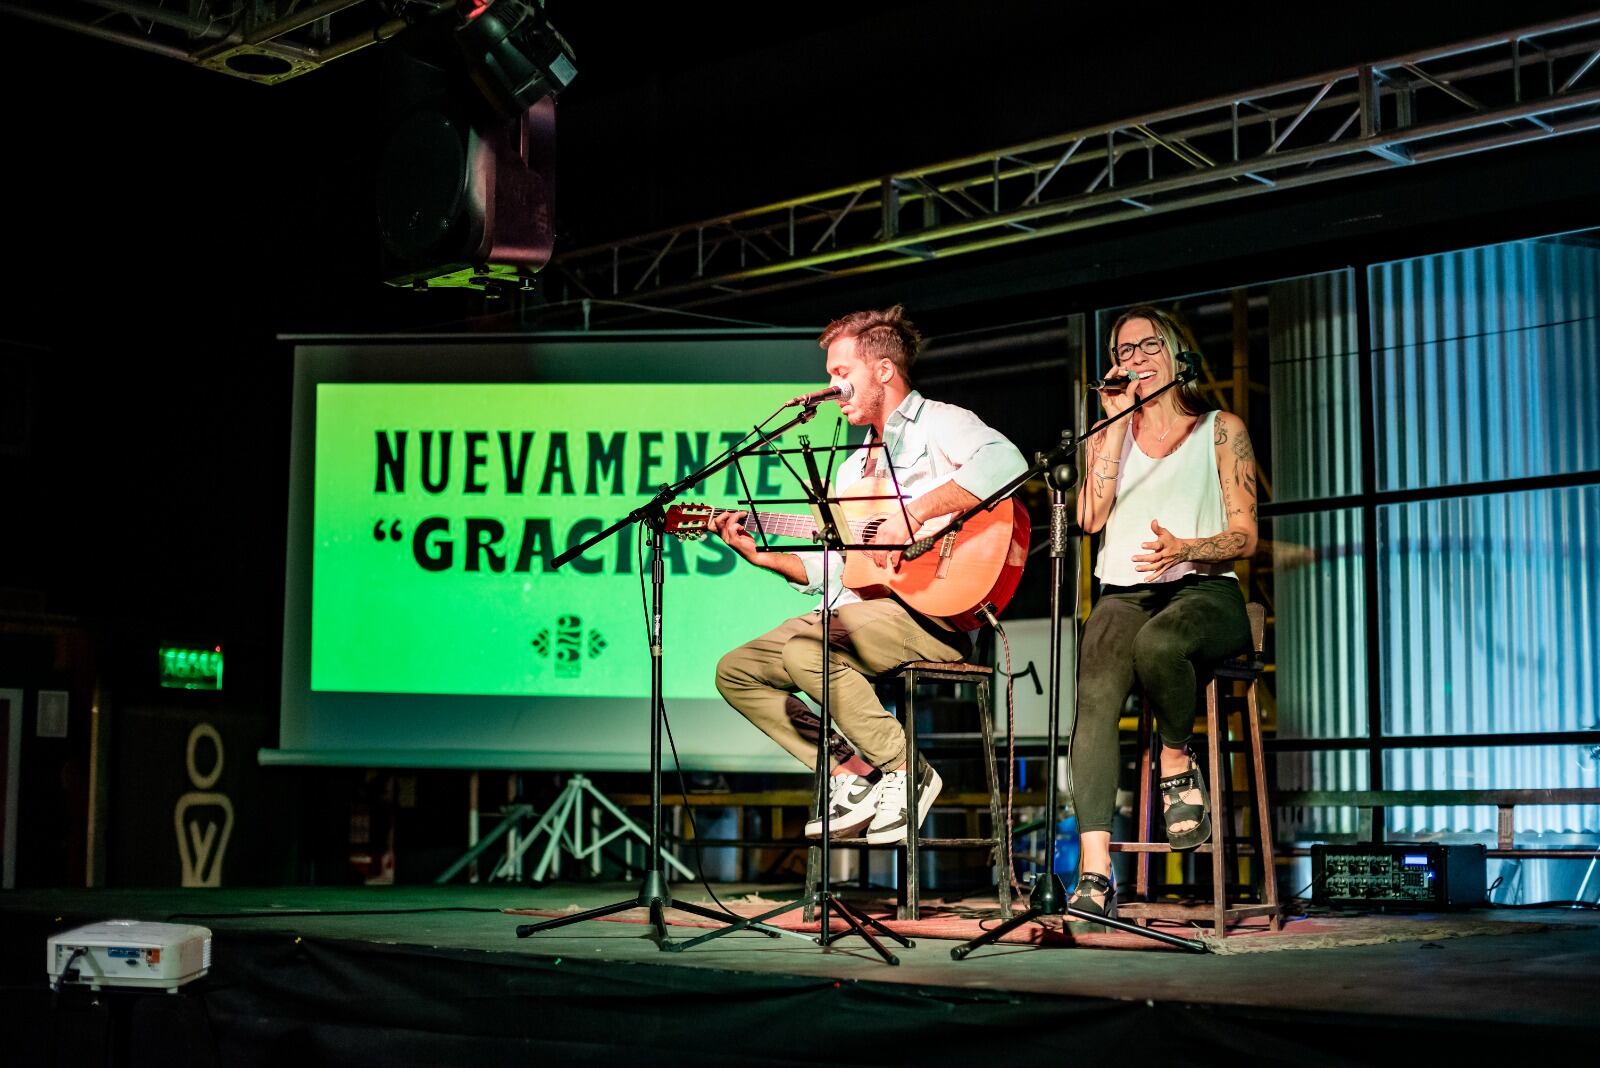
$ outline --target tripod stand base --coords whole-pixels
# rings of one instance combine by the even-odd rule
[[[1040,878],[1030,896],[1028,909],[950,951],[954,961],[961,961],[976,949],[997,942],[1012,930],[1046,916],[1060,916],[1094,923],[1126,933],[1133,934],[1192,952],[1207,953],[1210,949],[1204,941],[1187,939],[1137,926],[1109,916],[1072,907],[1067,904],[1068,896],[1061,878],[1053,872]]]
[[[820,931],[813,941],[825,948],[844,938],[858,934],[888,965],[899,965],[899,959],[883,945],[874,932],[907,948],[914,948],[914,942],[891,930],[878,920],[858,911],[827,890],[820,890],[812,894],[777,907],[747,922],[753,926],[797,909],[819,909]],[[684,950],[730,933],[732,929],[722,929],[665,947],[675,951]],[[836,911],[845,922],[848,929],[837,933],[831,930],[829,911]]]
[[[675,950],[704,938],[681,944],[674,943],[667,934],[665,913],[668,908],[730,925],[712,934],[717,935],[748,929],[755,929],[770,937],[780,937],[787,933],[761,924],[760,919],[748,920],[698,905],[673,901],[664,875],[657,870],[646,875],[637,896],[573,914],[534,924],[520,924],[515,931],[517,938],[525,938],[531,935],[585,921],[603,918],[636,908],[646,908],[649,912],[649,922],[658,948],[666,951]]]
[[[601,850],[617,838],[632,837],[649,846],[650,834],[608,798],[583,774],[575,774],[568,781],[560,794],[530,832],[499,862],[490,880],[519,878],[523,856],[541,836],[548,835],[547,842],[533,873],[532,881],[541,883],[554,868],[562,851],[569,853],[576,862],[591,861],[598,868]],[[596,827],[585,838],[585,804],[607,811],[618,822],[615,829],[602,833]],[[660,849],[659,856],[684,878],[693,878],[693,873],[670,852]]]

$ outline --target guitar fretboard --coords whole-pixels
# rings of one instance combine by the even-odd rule
[[[810,516],[763,512],[756,516],[747,516],[743,523],[747,527],[755,526],[770,536],[781,536],[812,540],[817,530],[815,520]],[[863,533],[874,521],[850,522],[851,541],[858,541]],[[735,510],[729,509],[715,509],[711,516],[716,517]]]

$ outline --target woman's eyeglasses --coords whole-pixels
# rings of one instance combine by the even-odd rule
[[[1148,355],[1158,355],[1164,347],[1164,338],[1154,335],[1145,338],[1138,342],[1125,343],[1116,347],[1115,352],[1116,359],[1119,363],[1124,362],[1132,356],[1136,348]]]

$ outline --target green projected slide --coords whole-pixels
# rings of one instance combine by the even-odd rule
[[[295,338],[291,442],[279,744],[258,754],[263,764],[634,772],[650,765],[650,669],[637,526],[628,528],[554,571],[554,559],[698,468],[791,398],[827,381],[814,331],[743,329],[521,335],[404,335]],[[803,772],[802,766],[730,707],[714,689],[715,664],[724,652],[817,604],[777,577],[741,562],[719,543],[666,540],[661,669],[672,732],[686,770]],[[748,458],[739,465],[757,496],[800,495],[778,459]],[[832,405],[787,434],[781,444],[795,446],[803,432],[818,446],[851,438]],[[688,494],[691,501],[733,506],[740,496],[738,474],[730,469]]]
[[[388,694],[491,695],[567,698],[640,698],[648,695],[650,672],[638,560],[638,527],[628,528],[556,571],[553,558],[621,517],[661,486],[699,469],[784,400],[816,386],[814,379],[784,383],[576,382],[419,383],[323,382],[316,385],[311,571],[310,690]],[[671,698],[717,698],[712,675],[721,653],[815,602],[768,573],[748,567],[714,537],[690,544],[667,538],[665,694]],[[797,496],[795,484],[775,456],[742,461],[744,476],[757,497]],[[738,476],[731,467],[702,485],[688,499],[732,506],[740,497]],[[829,429],[812,424],[812,438],[827,443]]]

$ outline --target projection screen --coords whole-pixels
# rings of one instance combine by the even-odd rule
[[[814,333],[757,332],[283,339],[295,345],[280,747],[259,754],[269,764],[612,770],[642,770],[648,763],[650,666],[637,526],[556,570],[552,558],[628,513],[661,485],[693,472],[793,396],[825,380]],[[798,765],[721,701],[712,678],[720,654],[816,603],[772,574],[746,565],[715,539],[682,544],[668,537],[664,605],[663,690],[683,766],[703,770],[798,770]],[[743,461],[741,474],[758,497],[799,496],[779,459]],[[851,438],[829,404],[813,422],[782,437],[780,445],[845,443]],[[690,501],[733,505],[739,500],[739,474],[732,468],[691,491]]]

